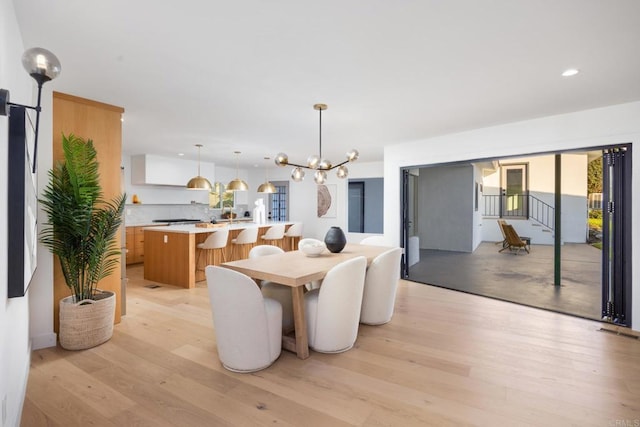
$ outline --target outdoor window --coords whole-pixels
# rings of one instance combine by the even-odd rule
[[[267,212],[268,219],[275,221],[288,221],[288,182],[272,182],[276,189],[276,193],[269,194],[269,199],[268,214]]]

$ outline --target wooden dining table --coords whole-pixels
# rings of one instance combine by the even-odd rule
[[[393,248],[388,247],[354,244],[347,244],[341,252],[337,253],[324,252],[320,255],[315,257],[306,256],[302,251],[294,251],[224,263],[220,266],[240,272],[256,280],[265,280],[291,287],[295,336],[283,335],[282,345],[284,349],[295,352],[299,358],[304,359],[309,357],[307,326],[304,307],[304,285],[310,282],[323,279],[329,270],[336,265],[349,259],[360,256],[366,256],[368,266],[378,255]]]

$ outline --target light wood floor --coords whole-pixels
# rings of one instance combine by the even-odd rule
[[[155,289],[146,288],[140,267],[129,270],[128,311],[109,342],[87,351],[69,352],[56,347],[33,352],[22,421],[22,426],[242,426],[265,425],[316,426],[397,426],[452,425],[512,426],[521,425],[558,426],[601,426],[638,425],[640,418],[640,340],[601,331],[599,323],[504,302],[404,281],[400,284],[393,322],[379,327],[361,326],[356,347],[346,353],[329,355],[312,352],[307,361],[285,351],[272,367],[254,374],[237,374],[224,370],[218,360],[205,282],[190,291],[167,286]]]

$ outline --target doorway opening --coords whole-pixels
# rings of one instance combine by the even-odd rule
[[[272,184],[276,187],[276,192],[269,194],[267,217],[268,220],[277,221],[288,221],[289,217],[289,181],[273,181]]]
[[[402,229],[404,252],[402,275],[410,280],[598,320],[604,319],[621,325],[629,325],[631,310],[630,214],[631,194],[631,144],[618,147],[600,147],[554,153],[529,154],[515,157],[412,167],[402,169]],[[604,158],[602,249],[591,244],[589,197],[587,191],[587,169],[591,159]],[[512,226],[519,238],[530,243],[531,253],[515,250],[506,241],[499,222],[505,222]],[[610,197],[616,206],[608,204]]]

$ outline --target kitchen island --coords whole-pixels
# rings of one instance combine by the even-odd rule
[[[216,232],[220,228],[202,228],[192,224],[144,228],[144,279],[187,288],[194,288],[197,281],[201,281],[205,279],[204,271],[196,271],[196,266],[198,250],[195,245],[204,241],[212,233]],[[224,249],[226,261],[234,261],[231,240],[237,236],[243,229],[255,227],[259,228],[258,235],[258,245],[261,237],[271,225],[283,223],[281,222],[270,221],[265,224],[259,224],[243,222],[239,223],[219,224],[229,228],[229,234],[227,245]],[[213,264],[219,264],[222,260],[216,257]],[[291,222],[284,222],[286,228],[292,224]]]

